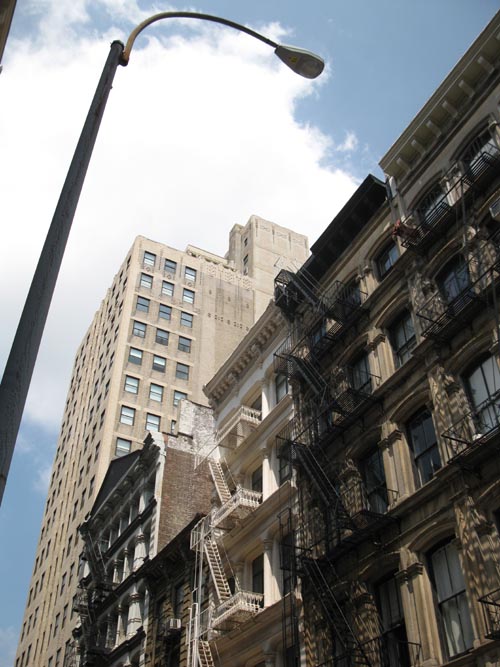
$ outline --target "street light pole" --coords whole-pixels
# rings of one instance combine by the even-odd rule
[[[275,48],[276,55],[295,72],[307,78],[314,78],[320,74],[324,66],[322,59],[307,51],[293,47],[281,45],[246,27],[223,18],[192,12],[163,12],[149,18],[137,26],[130,35],[125,46],[119,41],[113,42],[77,145],[34,275],[5,368],[0,388],[0,505],[2,499],[27,396],[44,328],[68,237],[108,97],[118,65],[127,66],[134,42],[139,33],[151,23],[168,18],[192,18],[220,23],[246,33]]]

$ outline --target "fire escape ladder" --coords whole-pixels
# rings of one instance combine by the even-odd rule
[[[307,576],[315,591],[316,597],[322,607],[327,621],[342,647],[347,665],[364,665],[368,667],[372,667],[372,663],[368,658],[353,628],[350,624],[318,560],[304,557],[302,561],[303,572]],[[344,664],[344,660],[340,660],[340,664]],[[329,568],[332,573],[333,568]]]
[[[301,376],[312,390],[316,398],[320,399],[320,403],[323,403],[328,398],[329,390],[329,384],[311,361],[305,357],[294,357],[294,361]]]
[[[198,658],[200,667],[215,667],[215,665],[210,645],[208,641],[199,639],[198,644]]]
[[[219,601],[220,605],[231,597],[231,593],[225,573],[217,544],[210,536],[207,536],[204,541],[204,550],[207,558]]]
[[[219,461],[209,460],[209,466],[210,470],[220,502],[223,505],[231,499],[231,493],[225,477],[221,463]]]
[[[335,520],[335,526],[338,531],[347,529],[354,530],[355,526],[350,516],[345,507],[338,487],[339,483],[332,479],[332,474],[327,472],[328,468],[315,456],[313,447],[295,444],[294,447],[296,458],[303,468],[306,473],[324,505],[332,513]]]

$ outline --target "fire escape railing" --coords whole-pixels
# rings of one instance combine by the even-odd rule
[[[447,340],[464,324],[470,322],[474,315],[489,301],[488,288],[497,289],[500,270],[499,257],[482,252],[481,261],[471,260],[464,269],[462,289],[452,298],[446,298],[439,292],[434,293],[416,313],[422,324],[422,335],[426,337],[441,340]]]
[[[463,170],[462,176],[457,179],[454,175],[450,176],[451,186],[442,193],[442,197],[435,199],[433,203],[425,202],[409,213],[405,220],[394,228],[394,233],[400,237],[402,246],[423,254],[433,242],[442,235],[442,231],[454,220],[458,220],[460,215],[458,208],[463,196],[466,201],[475,193],[484,191],[500,173],[500,152],[493,154],[483,151]]]
[[[496,640],[500,639],[500,588],[486,594],[478,599],[483,607],[487,629],[486,638]]]
[[[472,410],[468,412],[458,420],[449,428],[442,433],[442,436],[448,440],[452,453],[450,460],[454,459],[458,456],[481,444],[488,439],[500,429],[500,390]]]

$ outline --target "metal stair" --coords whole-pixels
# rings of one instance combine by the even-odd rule
[[[209,460],[209,467],[215,486],[221,504],[223,505],[231,499],[231,493],[227,484],[222,466],[219,461]]]
[[[368,667],[374,667],[367,655],[354,630],[350,624],[340,604],[335,595],[319,561],[311,558],[302,558],[302,566],[304,571],[309,578],[316,592],[316,598],[322,606],[329,624],[334,631],[344,653],[343,657],[350,666],[361,665]],[[329,573],[334,575],[333,568],[329,567]]]
[[[217,544],[211,537],[207,536],[204,541],[204,550],[208,560],[209,566],[219,600],[220,604],[227,600],[231,597],[231,592],[229,586],[223,567],[222,562]]]
[[[198,658],[200,667],[215,667],[215,665],[212,654],[209,642],[205,640],[198,640]]]

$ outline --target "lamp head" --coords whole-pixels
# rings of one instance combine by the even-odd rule
[[[307,50],[292,46],[278,45],[275,50],[275,55],[291,69],[296,73],[308,79],[313,79],[319,76],[323,70],[325,64],[322,58]]]

